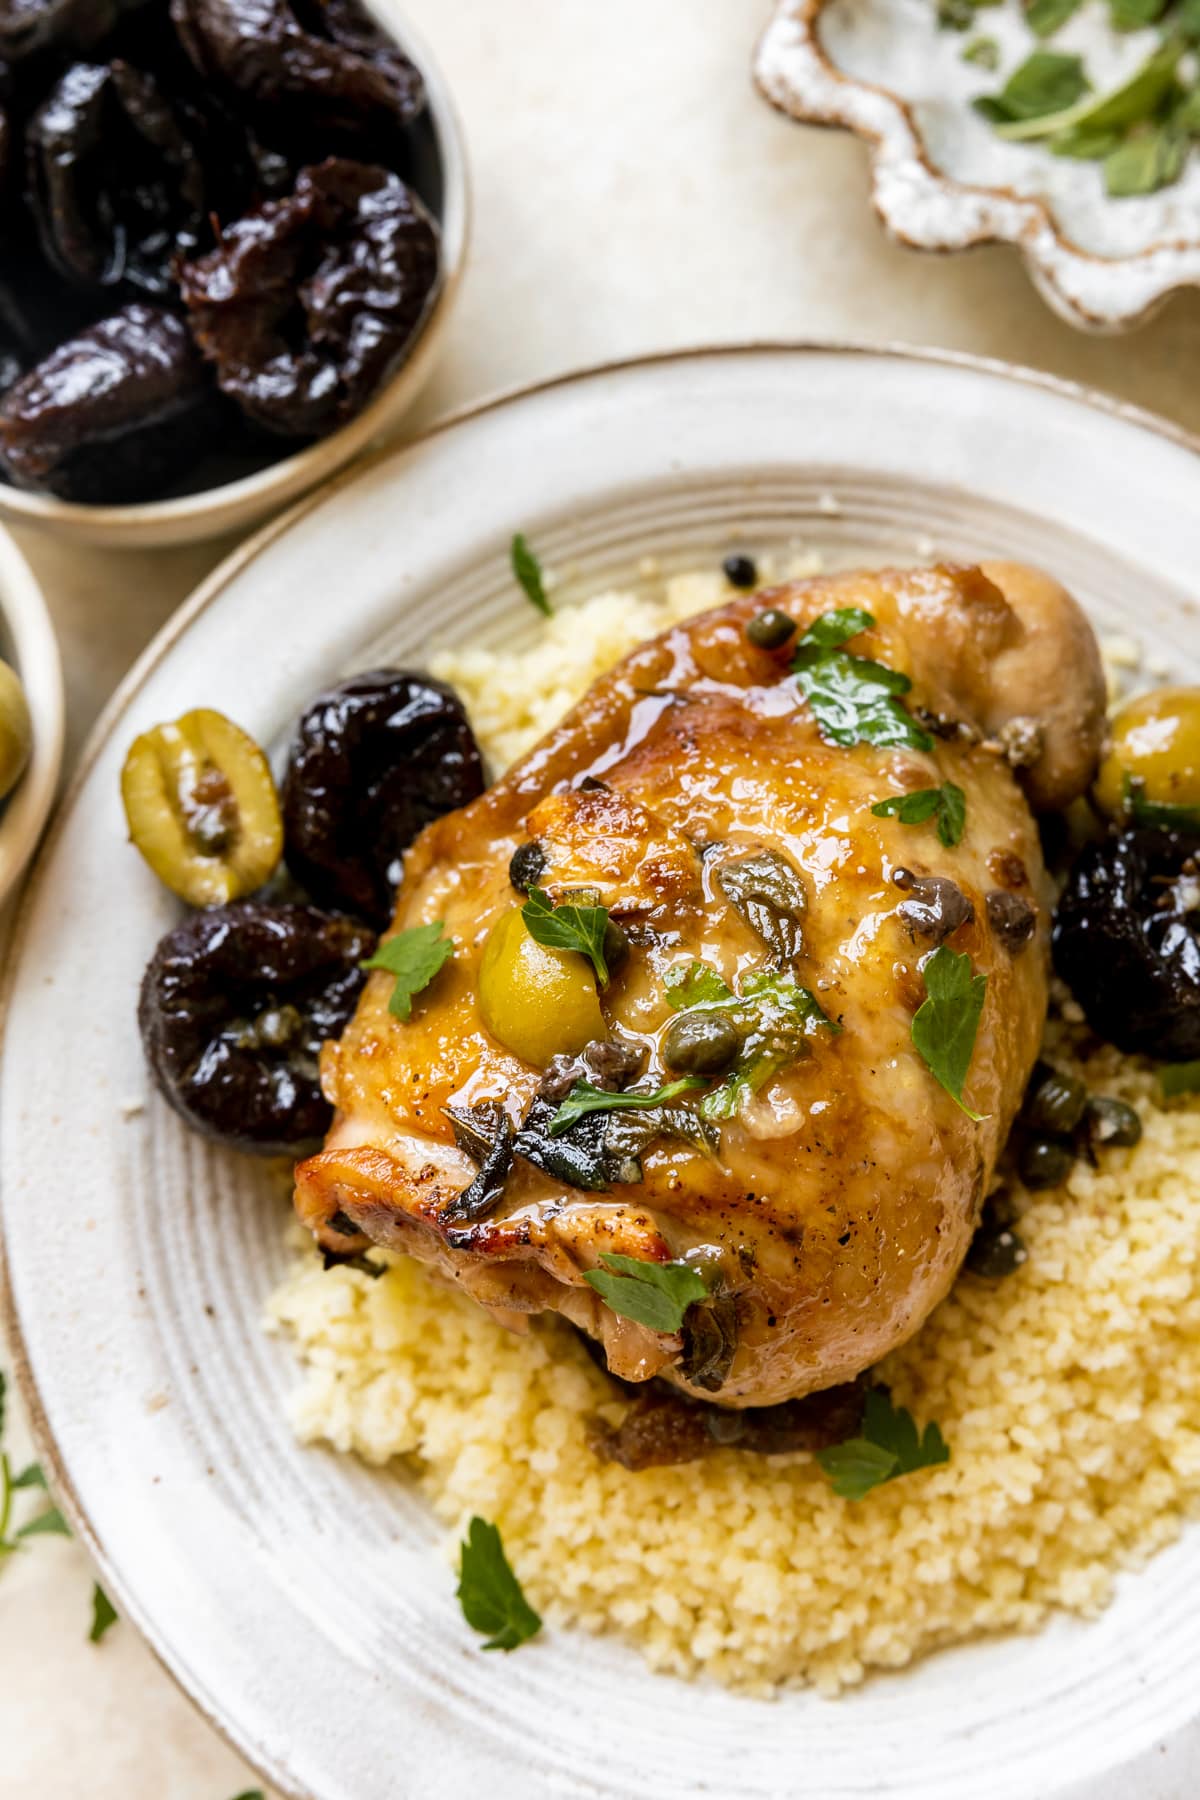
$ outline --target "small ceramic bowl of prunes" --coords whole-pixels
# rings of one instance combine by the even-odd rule
[[[456,119],[434,65],[361,0],[0,0],[0,516],[52,525],[100,542],[148,545],[210,535],[262,516],[348,461],[407,407],[428,372],[462,262],[466,220],[466,173]]]

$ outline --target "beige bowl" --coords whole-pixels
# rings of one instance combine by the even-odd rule
[[[421,69],[428,94],[429,149],[439,162],[442,188],[440,284],[402,364],[368,406],[338,431],[267,466],[214,487],[136,505],[82,505],[0,484],[0,520],[35,526],[106,547],[153,547],[202,539],[256,523],[327,478],[394,427],[413,402],[432,370],[462,274],[469,226],[469,189],[463,136],[447,84],[425,43],[391,0],[368,0],[371,9]]]

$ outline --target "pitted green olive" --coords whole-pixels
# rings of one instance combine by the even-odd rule
[[[1109,746],[1100,767],[1094,790],[1097,803],[1108,817],[1120,821],[1128,814],[1131,795],[1151,805],[1200,809],[1200,687],[1162,688],[1136,697],[1117,713],[1111,723]]]
[[[591,966],[581,954],[540,945],[530,934],[518,906],[499,917],[486,939],[479,970],[478,1004],[489,1033],[514,1054],[537,1067],[545,1067],[557,1053],[574,1054],[607,1034]]]
[[[7,664],[0,662],[0,797],[6,796],[15,786],[27,765],[32,745],[32,732],[29,712],[23,689],[15,672]]]
[[[128,752],[121,776],[122,799],[132,842],[164,885],[194,906],[211,906],[237,899],[260,888],[277,867],[282,851],[283,834],[278,798],[267,759],[252,738],[219,712],[200,708],[138,736]]]

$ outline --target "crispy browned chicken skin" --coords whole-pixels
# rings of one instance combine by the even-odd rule
[[[850,1380],[912,1334],[954,1281],[1039,1047],[1046,1011],[1049,896],[1031,805],[1059,807],[1083,790],[1095,763],[1103,722],[1103,684],[1092,631],[1063,589],[1034,571],[1002,565],[839,575],[741,598],[648,642],[597,683],[559,727],[476,802],[428,827],[408,855],[394,929],[442,919],[456,951],[404,1023],[389,1014],[390,977],[374,975],[342,1041],[326,1048],[324,1082],[338,1113],[325,1150],[297,1168],[297,1210],[325,1249],[338,1254],[376,1243],[425,1259],[509,1324],[552,1308],[601,1341],[613,1372],[637,1381],[661,1373],[686,1389],[680,1334],[653,1331],[613,1312],[583,1279],[606,1251],[666,1262],[710,1246],[737,1344],[714,1399],[728,1406],[763,1406]],[[645,1050],[645,1088],[666,1079],[660,1055],[668,971],[699,958],[734,988],[771,956],[721,887],[721,867],[752,852],[773,851],[798,875],[805,901],[793,971],[841,1031],[815,1030],[808,1048],[720,1125],[716,1155],[664,1137],[642,1154],[643,1180],[592,1193],[565,1186],[518,1156],[496,1209],[457,1233],[442,1216],[476,1174],[442,1109],[498,1098],[517,1125],[544,1072],[510,1054],[484,1028],[476,998],[480,951],[495,920],[522,901],[508,880],[513,849],[533,839],[545,849],[547,893],[591,886],[630,935],[632,949],[601,999],[609,1031]],[[831,608],[863,607],[877,622],[849,647],[912,677],[907,706],[935,732],[932,751],[827,743],[789,670],[790,647],[768,653],[746,641],[744,624],[767,604],[807,625]],[[937,1082],[911,1042],[911,1021],[925,994],[921,961],[945,938],[987,977],[986,1001],[965,1090],[977,1124]],[[872,815],[873,802],[953,780],[966,792],[966,834],[946,849],[933,827]]]

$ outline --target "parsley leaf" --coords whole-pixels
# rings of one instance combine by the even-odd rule
[[[903,824],[920,824],[936,817],[938,836],[944,847],[953,848],[961,841],[965,829],[966,797],[964,790],[954,782],[947,782],[937,787],[915,790],[903,795],[890,797],[871,806],[872,814],[879,817],[896,816]]]
[[[234,1797],[234,1800],[266,1800],[262,1790],[254,1789],[256,1790],[247,1790],[240,1794]]]
[[[668,970],[665,979],[667,998],[675,1010],[686,1010],[702,1005],[718,1005],[735,999],[732,991],[718,973],[697,959],[689,965],[677,965]]]
[[[542,946],[577,952],[590,958],[601,986],[607,984],[609,976],[604,947],[609,918],[608,909],[586,900],[593,890],[587,890],[574,900],[565,900],[555,907],[543,889],[533,885],[522,909],[522,918],[531,937]]]
[[[537,1634],[543,1622],[526,1600],[519,1582],[506,1557],[498,1528],[476,1515],[470,1521],[467,1538],[461,1545],[459,1586],[456,1593],[467,1621],[475,1630],[488,1636],[483,1648],[511,1651]]]
[[[1030,135],[1036,136],[1067,122],[1063,116],[1090,90],[1080,56],[1037,49],[1014,71],[998,94],[980,97],[973,102],[975,109],[997,126],[1003,136]],[[1039,123],[1053,117],[1057,126],[1046,128]]]
[[[987,975],[973,975],[969,955],[942,945],[929,956],[923,967],[927,996],[912,1020],[911,1034],[913,1043],[934,1076],[968,1116],[979,1123],[981,1118],[963,1100],[963,1088],[971,1063],[986,993]]]
[[[386,971],[396,977],[389,1003],[389,1013],[405,1022],[411,1017],[413,997],[426,988],[454,953],[454,940],[443,936],[445,926],[440,920],[401,931],[380,945],[372,957],[361,964],[362,969]]]
[[[599,1293],[611,1310],[660,1333],[675,1333],[680,1330],[687,1310],[693,1303],[709,1298],[708,1284],[695,1265],[680,1261],[655,1263],[615,1253],[604,1253],[601,1257],[604,1269],[584,1271],[585,1280]]]
[[[579,1120],[595,1112],[648,1110],[671,1101],[681,1094],[704,1087],[707,1082],[700,1076],[684,1076],[652,1092],[615,1091],[598,1088],[585,1081],[576,1081],[549,1123],[548,1129],[551,1136],[558,1136]]]
[[[529,600],[544,616],[550,616],[553,610],[545,589],[540,561],[532,550],[523,534],[517,532],[511,540],[510,557],[513,574]]]
[[[118,1614],[100,1585],[96,1582],[93,1587],[92,1606],[92,1622],[87,1641],[99,1645],[107,1631],[118,1621]],[[238,1800],[248,1800],[248,1796],[240,1796]]]
[[[909,1473],[948,1462],[951,1454],[938,1424],[929,1422],[921,1436],[908,1409],[893,1406],[888,1388],[880,1386],[867,1391],[861,1435],[816,1453],[816,1459],[838,1496],[858,1501],[879,1484]]]
[[[1187,134],[1166,124],[1152,124],[1133,128],[1119,145],[1108,154],[1104,162],[1105,190],[1114,198],[1149,194],[1174,183],[1178,179],[1188,152]]]
[[[1078,11],[1083,0],[1025,0],[1025,20],[1036,37],[1044,38],[1054,34]]]
[[[758,1092],[778,1071],[808,1052],[808,1040],[820,1026],[837,1034],[841,1027],[825,1013],[811,991],[797,983],[790,972],[759,972],[745,976],[740,996],[727,1008],[744,1034],[738,1059],[731,1074],[700,1103],[701,1114],[710,1121],[735,1117],[746,1095]]]
[[[1200,1060],[1161,1066],[1159,1072],[1161,1092],[1164,1098],[1170,1099],[1200,1092]]]
[[[1173,85],[1182,44],[1169,39],[1120,85],[1101,96],[1091,95],[1078,57],[1057,58],[1059,62],[1077,64],[1076,76],[1070,80],[1064,74],[1056,92],[1051,82],[1046,83],[1044,93],[1055,98],[1054,106],[1040,105],[1031,110],[1010,110],[996,122],[999,135],[1013,142],[1049,136],[1068,129],[1085,128],[1091,131],[1126,127],[1150,119]],[[1018,69],[997,101],[1005,105],[1005,96],[1023,72]],[[1021,69],[1025,69],[1039,57],[1055,60],[1055,53],[1037,51]],[[1072,85],[1076,91],[1068,98]]]
[[[61,1535],[69,1538],[72,1534],[70,1528],[57,1507],[52,1507],[16,1530],[15,1537],[20,1540],[39,1535]]]
[[[994,72],[999,66],[1001,55],[1000,46],[994,38],[987,36],[979,36],[968,43],[961,52],[961,60],[965,63],[972,64]]]
[[[11,1479],[10,1486],[13,1491],[34,1488],[46,1490],[47,1486],[46,1480],[40,1465],[35,1463],[29,1465],[17,1475]]]
[[[799,640],[791,665],[801,691],[811,708],[825,741],[848,747],[863,741],[882,746],[898,745],[930,751],[934,739],[914,721],[899,697],[912,688],[909,677],[878,662],[846,651],[842,645],[875,624],[872,614],[856,607],[831,610],[817,618]]]

